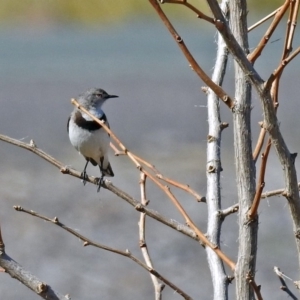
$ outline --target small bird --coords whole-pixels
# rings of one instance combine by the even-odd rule
[[[110,140],[110,136],[102,127],[102,126],[88,116],[75,107],[68,120],[67,128],[70,141],[77,151],[85,157],[86,163],[83,172],[80,174],[85,186],[87,177],[86,169],[90,161],[94,166],[98,165],[100,169],[101,175],[97,191],[99,192],[104,176],[113,177],[114,175],[108,157],[108,151]],[[93,88],[88,90],[77,99],[80,105],[81,105],[96,117],[105,122],[109,128],[109,124],[106,116],[102,109],[103,103],[110,98],[117,98],[118,96],[114,95],[110,95],[102,89],[97,88]]]

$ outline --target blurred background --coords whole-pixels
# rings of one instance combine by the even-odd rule
[[[191,70],[179,49],[147,1],[8,1],[0,0],[0,104],[0,133],[27,142],[33,139],[36,145],[65,164],[82,171],[85,161],[70,144],[66,129],[67,119],[73,108],[69,100],[91,87],[99,87],[120,97],[106,103],[104,108],[112,129],[129,149],[151,162],[166,176],[188,184],[203,195],[207,192],[205,179],[207,122],[206,97],[201,91],[203,84]],[[54,167],[28,151],[0,142],[0,220],[7,253],[25,268],[63,294],[69,293],[73,299],[154,299],[152,284],[148,273],[126,258],[91,247],[83,247],[79,240],[57,227],[25,214],[15,212],[12,205],[20,205],[52,218],[56,216],[63,222],[94,241],[123,250],[128,249],[137,256],[141,257],[138,241],[138,212],[104,188],[98,195],[94,185],[83,186],[80,180],[62,174]],[[196,242],[148,218],[146,232],[147,243],[156,269],[195,299],[212,299],[212,286],[204,249]],[[260,222],[256,283],[262,285],[262,295],[267,299],[283,299],[279,281],[273,272],[273,267],[278,266],[291,278],[299,280],[297,258],[289,209],[283,197],[274,197],[263,201],[259,210]],[[182,6],[165,4],[163,8],[204,70],[211,75],[214,64],[217,37],[214,29]],[[300,61],[297,57],[286,69],[281,82],[279,116],[281,129],[291,152],[299,152],[299,73]],[[223,133],[222,162],[222,206],[225,208],[237,202],[235,178],[231,112],[221,102],[222,120],[231,124]],[[114,157],[111,151],[111,162],[115,175],[113,183],[139,200],[139,173],[126,157]],[[276,31],[262,56],[257,61],[255,66],[265,80],[277,66],[284,38],[286,19]],[[185,222],[162,192],[148,181],[147,198],[151,200],[149,207],[179,222]],[[39,299],[30,290],[4,273],[0,273],[0,293],[3,299]],[[238,241],[237,218],[234,214],[225,220],[222,232],[222,250],[236,261]],[[176,195],[202,231],[206,231],[206,207],[185,193],[176,191]],[[276,155],[272,152],[268,163],[265,192],[283,187],[284,179]],[[249,1],[249,26],[274,9],[283,1]],[[253,144],[255,145],[259,129],[257,122],[263,119],[259,100],[253,91]],[[229,60],[225,89],[234,97],[233,61]],[[250,33],[250,49],[254,48],[267,27],[268,23]],[[166,286],[163,299],[182,299]],[[98,169],[90,166],[87,174],[98,176]],[[208,13],[208,9],[195,1],[191,2]],[[299,46],[300,35],[296,33],[294,45]],[[234,283],[230,288],[230,298],[234,298]]]

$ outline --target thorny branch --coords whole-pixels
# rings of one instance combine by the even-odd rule
[[[75,230],[61,223],[57,217],[51,219],[35,212],[34,211],[25,209],[19,206],[14,206],[15,211],[24,212],[31,215],[52,223],[56,225],[82,240],[83,242],[83,246],[88,246],[90,245],[95,247],[101,249],[127,257],[149,272],[150,273],[158,278],[167,285],[175,291],[185,299],[192,300],[192,298],[174,284],[172,283],[153,268],[148,266],[136,257],[128,250],[124,251],[117,249],[95,242],[80,234]]]

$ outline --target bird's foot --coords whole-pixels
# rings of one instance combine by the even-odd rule
[[[99,192],[101,188],[101,186],[104,182],[104,176],[102,173],[102,175],[99,179],[97,192]]]
[[[81,174],[81,178],[84,186],[85,186],[88,178],[88,175],[87,174],[84,170]]]

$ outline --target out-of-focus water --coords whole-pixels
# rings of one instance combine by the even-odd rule
[[[205,194],[205,182],[207,119],[205,95],[200,91],[203,84],[190,69],[187,62],[166,30],[160,23],[133,22],[135,23],[97,29],[70,27],[36,28],[7,28],[0,31],[0,133],[29,142],[32,138],[38,146],[64,163],[81,170],[85,162],[70,145],[66,130],[67,117],[73,108],[69,100],[91,87],[100,87],[120,97],[106,103],[104,108],[112,128],[128,148],[149,160],[166,175],[189,184],[200,193]],[[18,204],[51,217],[58,216],[62,222],[94,240],[113,247],[130,250],[140,257],[138,242],[138,213],[106,190],[97,195],[95,186],[89,185],[83,187],[79,180],[60,174],[58,170],[29,152],[0,142],[0,183],[1,224],[7,252],[27,269],[62,293],[70,293],[73,299],[153,299],[153,289],[147,273],[125,258],[89,247],[83,248],[78,240],[52,225],[13,210],[12,206]],[[195,242],[149,219],[147,231],[148,243],[156,268],[196,299],[211,299],[211,284],[204,250]],[[283,299],[279,291],[277,298],[271,292],[280,285],[271,271],[275,263],[286,267],[292,277],[297,274],[296,261],[289,214],[284,199],[278,198],[263,202],[260,212],[261,224],[257,277],[265,298]],[[296,152],[300,142],[294,137],[299,127],[297,103],[299,92],[297,88],[299,59],[289,67],[281,88],[282,102],[279,112],[281,126],[292,152]],[[190,26],[178,24],[179,32],[201,65],[210,74],[212,70],[216,45],[214,31],[200,24]],[[222,162],[224,170],[222,187],[224,208],[237,202],[234,179],[231,114],[222,104],[222,120],[231,123],[223,136]],[[111,154],[112,164],[116,177],[112,179],[115,184],[139,199],[139,172],[123,157],[115,157]],[[29,290],[1,273],[0,289],[4,299],[31,299],[35,297]],[[149,184],[150,207],[158,210],[170,218],[185,222],[161,192]],[[232,216],[224,225],[222,247],[232,259],[236,259],[237,235],[236,217]],[[190,196],[177,192],[178,197],[202,230],[206,230],[206,204],[198,204]],[[278,65],[273,56],[280,53],[280,41],[268,45],[268,54],[256,63],[264,78]],[[283,187],[281,168],[277,162],[268,167],[267,189]],[[260,104],[254,94],[253,106],[254,141],[258,131],[257,122],[262,119]],[[170,289],[166,288],[163,299],[180,299]],[[225,88],[234,96],[232,76],[228,77]],[[277,236],[288,227],[284,242]],[[90,167],[88,174],[98,175],[98,169]],[[229,64],[229,74],[234,73],[232,60]],[[254,32],[251,42],[259,40]],[[291,248],[281,247],[286,243],[292,244]],[[280,221],[274,219],[275,213],[280,217]]]

